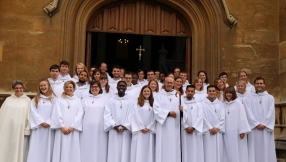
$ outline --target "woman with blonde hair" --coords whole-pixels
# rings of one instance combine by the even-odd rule
[[[246,98],[249,93],[246,88],[246,82],[243,80],[239,80],[238,82],[237,80],[236,87],[236,93],[239,100],[244,104]]]
[[[88,71],[87,67],[82,63],[78,63],[77,65],[76,63],[75,70],[75,74],[73,78],[72,79],[75,83],[78,82],[79,78],[78,77],[80,72],[86,70],[84,71]]]
[[[30,121],[31,131],[29,151],[28,158],[27,162],[50,162],[52,157],[52,152],[54,140],[54,130],[50,129],[52,112],[55,101],[56,98],[54,93],[48,80],[44,79],[40,81],[38,89],[38,93],[36,95],[32,100],[31,105],[31,112]]]
[[[83,111],[82,104],[80,99],[74,95],[75,87],[75,83],[72,81],[67,81],[64,85],[64,91],[61,97],[56,100],[53,110],[51,126],[52,129],[55,129],[55,136],[52,161],[55,162],[81,162],[80,147],[80,142],[79,135],[82,130],[82,125]]]
[[[129,161],[136,162],[154,162],[155,160],[155,119],[153,110],[153,106],[154,100],[151,88],[147,85],[146,85],[142,87],[139,97],[134,107],[132,116],[131,125],[132,134],[131,153],[131,160]]]
[[[224,82],[219,78],[217,78],[214,82],[215,88],[216,86],[216,90],[217,98],[222,102],[224,102],[225,98],[224,97],[224,92],[226,88],[226,86]]]
[[[14,92],[11,96],[7,97],[1,107],[0,112],[0,162],[26,162],[27,158],[28,150],[28,141],[30,133],[30,104],[31,100],[24,92],[24,86],[23,82],[19,80],[12,81],[12,88]]]
[[[195,87],[195,93],[194,97],[196,101],[200,102],[205,98],[207,97],[207,94],[204,90],[204,85],[202,79],[201,79],[197,77],[194,81],[193,84]]]
[[[254,93],[255,91],[255,89],[253,85],[248,81],[247,72],[243,70],[241,70],[238,75],[238,80],[241,81],[245,81],[246,85],[246,90],[247,88],[248,93]],[[236,85],[234,88],[237,89]]]

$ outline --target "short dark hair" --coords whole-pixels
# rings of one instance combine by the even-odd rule
[[[138,77],[138,74],[136,73],[132,73],[132,76],[135,75]]]
[[[256,81],[260,80],[264,80],[263,81],[265,85],[265,79],[262,77],[257,77],[254,81],[254,85],[256,82]]]
[[[142,69],[138,69],[137,73],[141,72],[142,70],[144,74],[144,70]]]
[[[219,78],[224,75],[226,75],[228,78],[228,74],[226,72],[222,72],[219,74]]]
[[[60,68],[59,65],[55,64],[54,64],[50,66],[50,71],[53,69],[58,69],[60,72]]]
[[[114,65],[112,69],[121,69],[119,65]]]
[[[154,70],[150,69],[146,72],[148,73],[149,72],[153,72],[155,74]]]
[[[100,82],[95,80],[94,80],[90,82],[90,86],[89,93],[92,94],[91,89],[92,86],[96,84],[100,89],[99,94],[102,94],[103,93]]]
[[[191,88],[195,89],[195,85],[187,85],[186,90],[189,88]]]
[[[212,85],[208,85],[210,86],[207,86],[207,92],[209,88],[215,88],[216,90],[216,86]]]
[[[131,75],[133,74],[129,71],[125,71],[124,76],[124,78],[126,74],[129,75],[133,76]]]
[[[98,69],[98,66],[96,65],[92,65],[91,64],[90,69],[93,68]]]
[[[60,63],[60,67],[61,65],[65,65],[69,66],[69,62],[64,60],[63,59]]]
[[[118,80],[117,87],[120,83],[124,83],[127,87],[127,83],[125,81],[121,80],[119,82]]]

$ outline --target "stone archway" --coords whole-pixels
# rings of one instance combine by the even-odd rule
[[[218,1],[196,0],[192,1],[162,0],[158,0],[156,1],[171,7],[181,13],[187,21],[192,30],[191,29],[192,41],[192,70],[191,75],[193,79],[196,75],[197,71],[204,69],[209,72],[209,77],[212,81],[216,77],[220,70],[220,55],[221,51],[220,46],[220,34],[221,26],[223,23],[223,16],[220,5]],[[61,58],[68,60],[72,63],[84,62],[85,58],[86,30],[87,24],[92,14],[103,6],[110,3],[115,2],[115,0],[100,0],[96,1],[92,0],[72,0],[68,1],[63,1],[63,5],[62,12],[66,13],[63,14],[61,28],[63,32],[61,36]]]

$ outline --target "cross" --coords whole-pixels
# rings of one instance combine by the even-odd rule
[[[170,103],[172,101],[171,97],[170,99]]]
[[[139,61],[141,61],[141,52],[144,51],[145,51],[145,48],[144,50],[140,44],[139,48],[140,49],[136,48],[136,51],[139,51]]]
[[[43,100],[43,105],[45,103]]]
[[[231,112],[228,112],[228,116],[229,114]]]

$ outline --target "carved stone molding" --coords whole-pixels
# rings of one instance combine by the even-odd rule
[[[53,15],[59,11],[59,8],[58,10],[60,0],[52,0],[47,6],[42,9],[48,14],[48,16],[52,17]]]
[[[237,22],[236,18],[232,15],[230,13],[225,0],[219,0],[221,4],[221,6],[223,9],[223,13],[225,16],[225,21],[227,25],[231,28],[235,25],[237,24]]]

